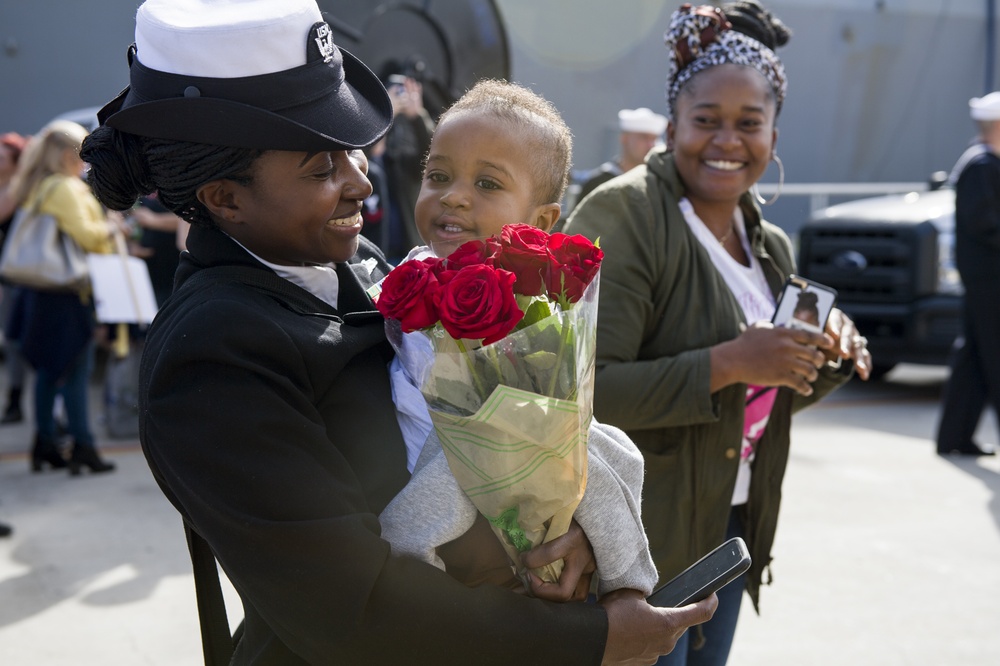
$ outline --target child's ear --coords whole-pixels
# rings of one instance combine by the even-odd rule
[[[540,206],[535,209],[533,225],[546,232],[550,232],[558,220],[561,214],[561,205],[558,203],[551,203]]]
[[[227,179],[218,179],[206,183],[198,188],[196,195],[199,201],[205,206],[212,216],[221,222],[235,222],[239,212],[238,199],[233,187],[234,182]]]

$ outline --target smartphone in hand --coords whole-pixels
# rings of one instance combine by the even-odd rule
[[[646,600],[653,606],[674,608],[701,601],[731,582],[748,569],[751,563],[751,559],[743,539],[735,536],[711,551],[650,595]]]
[[[825,329],[827,319],[836,302],[837,292],[833,288],[792,274],[787,280],[779,297],[772,323],[776,326],[802,329],[821,334]]]

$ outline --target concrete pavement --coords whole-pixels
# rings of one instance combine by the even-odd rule
[[[762,615],[757,617],[744,605],[730,663],[735,666],[793,665],[952,666],[997,666],[1000,658],[1000,459],[942,458],[933,453],[941,386],[948,373],[944,368],[923,369],[912,366],[895,370],[888,383],[867,385],[855,381],[817,406],[798,415],[793,430],[793,448],[784,487],[782,512],[773,555],[774,585],[762,590]],[[980,425],[981,441],[998,443],[996,419],[991,412]]]
[[[163,497],[150,474],[136,439],[109,439],[105,433],[100,385],[94,384],[90,394],[91,421],[102,456],[115,462],[118,468],[111,473],[70,477],[65,470],[29,473],[29,452],[33,429],[30,423],[0,426],[0,520],[14,526],[14,535],[0,541],[0,666],[190,665],[200,663],[201,651],[190,566],[179,516]],[[30,416],[30,395],[24,402]]]
[[[840,666],[846,664],[889,666],[997,666],[1000,656],[1000,459],[943,459],[933,454],[931,435],[937,421],[939,393],[945,370],[908,367],[896,371],[884,385],[854,383],[797,418],[772,569],[775,583],[763,589],[760,618],[745,603],[730,663],[734,666]],[[200,647],[190,568],[179,519],[157,490],[135,441],[101,439],[102,453],[119,464],[117,472],[71,478],[65,473],[29,474],[27,455],[32,428],[25,424],[0,427],[0,520],[14,525],[14,536],[0,540],[0,666],[185,666],[200,663]],[[981,427],[986,441],[997,443],[996,421],[990,416]],[[93,410],[99,416],[99,389],[95,388]],[[230,609],[239,610],[229,590]]]

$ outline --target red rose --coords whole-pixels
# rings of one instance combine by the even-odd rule
[[[550,235],[549,250],[557,269],[552,272],[546,284],[550,297],[569,303],[575,303],[581,298],[584,291],[597,273],[604,255],[602,251],[588,239],[581,235],[570,235],[559,233]]]
[[[543,286],[554,267],[548,248],[549,234],[535,227],[525,224],[510,224],[503,227],[500,237],[500,252],[494,259],[494,266],[510,271],[516,275],[515,293],[530,296],[538,296],[543,294]]]
[[[493,265],[493,258],[500,249],[498,241],[493,237],[484,241],[480,240],[473,240],[462,244],[447,257],[447,270],[458,270],[465,266],[482,264]]]
[[[439,319],[434,303],[434,296],[440,287],[435,268],[443,261],[434,257],[418,261],[414,260],[404,262],[389,272],[384,281],[376,305],[377,309],[385,318],[400,320],[403,332],[410,332],[433,326]]]
[[[500,241],[503,246],[514,245],[529,249],[535,249],[540,251],[547,247],[550,234],[532,225],[521,223],[503,225],[500,235]]]
[[[469,266],[457,271],[446,271],[440,274],[442,281],[434,299],[441,323],[447,333],[454,339],[482,339],[484,346],[493,343],[510,333],[524,315],[518,306],[514,297],[513,286],[516,278],[513,273],[481,264]]]
[[[440,285],[443,285],[450,281],[453,276],[461,269],[461,267],[452,269],[449,264],[449,260],[444,260],[438,259],[436,263],[432,266],[431,271],[434,275]]]

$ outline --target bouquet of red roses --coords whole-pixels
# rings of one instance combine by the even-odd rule
[[[448,257],[406,261],[391,271],[384,282],[376,305],[386,318],[389,338],[424,397],[453,475],[479,511],[489,520],[522,577],[518,554],[565,533],[586,486],[586,446],[592,411],[597,303],[601,249],[584,237],[546,233],[528,224],[506,225],[498,237],[464,243]],[[556,566],[537,573],[547,581],[557,580],[562,567]]]

